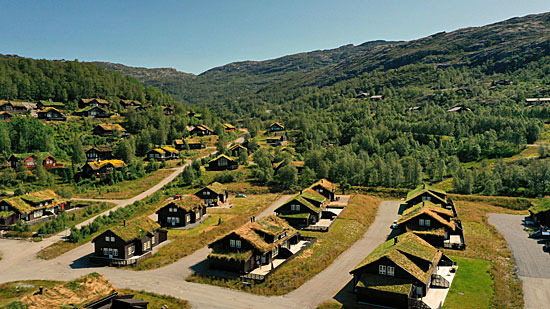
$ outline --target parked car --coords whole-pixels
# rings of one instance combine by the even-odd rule
[[[391,225],[391,229],[397,229],[398,227],[397,220],[394,220],[393,224]]]
[[[546,230],[538,230],[540,231],[533,232],[529,234],[529,238],[540,239],[546,239],[550,240],[550,231]]]

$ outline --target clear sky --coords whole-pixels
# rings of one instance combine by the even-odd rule
[[[441,31],[450,31],[469,26],[480,26],[517,16],[550,11],[550,0],[374,0],[251,0],[141,1],[93,0],[87,1],[19,0],[0,0],[0,53],[47,59],[78,59],[82,61],[106,61],[146,67],[173,67],[183,72],[200,73],[210,68],[236,61],[269,59],[300,52],[332,48],[351,43],[356,45],[371,40],[407,40],[419,38]]]

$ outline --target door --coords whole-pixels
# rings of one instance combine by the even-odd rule
[[[261,257],[261,264],[264,265],[265,265],[267,261],[266,262],[266,257],[267,256],[263,255]]]

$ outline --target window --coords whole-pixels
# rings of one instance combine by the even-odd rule
[[[422,201],[431,201],[431,196],[422,196]]]
[[[110,239],[111,242],[115,242],[115,240],[114,236],[111,236]]]
[[[230,242],[230,247],[235,247],[235,240],[231,239]]]
[[[296,211],[300,211],[300,205],[298,204],[296,205],[292,204],[291,206],[291,210]]]
[[[278,247],[276,246],[272,251],[272,257],[274,257],[278,255]]]
[[[237,248],[241,248],[241,240],[236,240],[235,243],[235,247]]]
[[[424,219],[419,219],[419,226],[424,226],[425,224]]]
[[[394,276],[394,267],[390,266],[387,266],[387,275],[390,276]]]
[[[128,255],[130,255],[134,254],[135,250],[135,246],[131,246],[129,247],[128,248]]]
[[[118,256],[118,249],[114,248],[103,248],[103,252],[105,256],[109,256],[110,255],[114,256]]]
[[[190,214],[187,214],[186,217],[186,223],[190,223],[191,222],[191,218]]]
[[[4,205],[1,205],[0,207],[0,211],[8,211],[8,206]]]
[[[379,274],[384,275],[386,275],[386,266],[384,265],[379,265]]]
[[[322,193],[323,191],[323,189],[321,187],[318,191],[320,192],[318,193]]]
[[[108,236],[106,236],[105,239],[106,242],[109,242],[110,241],[110,237]]]
[[[150,247],[150,243],[151,242],[147,241],[143,244],[143,249],[144,251],[149,249]]]
[[[152,236],[151,240],[151,244],[154,244],[155,242],[155,236]]]
[[[204,191],[204,195],[210,195],[210,191]]]
[[[425,222],[425,226],[428,226],[428,228],[431,224],[431,220],[430,219],[426,219]]]
[[[218,166],[227,166],[228,164],[228,163],[227,159],[223,158],[220,158],[218,162]]]

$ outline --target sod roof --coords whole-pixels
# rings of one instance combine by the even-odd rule
[[[276,212],[287,205],[297,202],[314,212],[316,213],[320,212],[320,208],[315,206],[305,198],[299,194],[289,200],[274,211]],[[300,212],[306,212],[304,211],[301,208]]]
[[[419,236],[422,235],[431,235],[435,236],[444,237],[446,233],[445,229],[443,228],[438,228],[426,230],[418,231],[420,230],[412,230],[408,228],[407,227],[407,232],[410,232],[415,234]]]
[[[246,148],[240,144],[236,144],[232,145],[229,149],[231,151],[238,149],[248,150],[246,149],[248,148]]]
[[[236,127],[228,123],[224,123],[223,125],[225,129],[236,129]]]
[[[320,179],[320,180],[311,185],[310,188],[313,188],[317,186],[320,186],[325,189],[331,192],[333,192],[335,188],[334,184],[331,182],[325,179]]]
[[[49,106],[56,107],[54,106],[60,107],[64,107],[65,105],[64,103],[60,102],[55,102],[43,100],[38,101],[44,106]]]
[[[104,99],[95,98],[91,98],[89,99],[81,99],[82,102],[87,104],[88,103],[95,101],[98,103],[103,104],[109,104],[109,101],[108,101]]]
[[[48,106],[50,107],[47,107],[40,111],[42,113],[44,113],[50,111],[54,111],[60,114],[62,114],[61,111],[60,111],[54,107]]]
[[[175,141],[174,139],[174,144],[177,145],[183,145],[184,143],[185,142],[181,139],[176,139]]]
[[[306,199],[315,201],[321,203],[325,202],[326,201],[326,197],[325,197],[316,191],[312,189],[309,188],[302,191],[301,196]]]
[[[406,233],[398,236],[398,243],[394,245],[394,239],[391,239],[379,246],[352,270],[352,273],[367,265],[379,260],[384,257],[389,259],[404,270],[422,282],[426,282],[431,271],[424,271],[408,256],[413,256],[431,263],[435,266],[441,256],[441,252],[418,236],[411,233]]]
[[[529,208],[529,211],[534,214],[538,214],[543,212],[550,211],[550,199],[546,198],[545,199],[541,199],[533,203],[533,206]]]
[[[43,160],[47,157],[49,156],[54,157],[48,152],[38,152],[36,153],[29,153],[11,154],[13,155],[9,158],[13,157],[18,160],[23,160],[28,158],[29,157],[34,155],[38,160]]]
[[[156,152],[162,154],[166,152],[161,148],[154,148],[156,149],[153,149],[149,152]]]
[[[278,126],[282,128],[284,128],[284,124],[283,126],[282,124],[278,122],[275,122],[271,124],[270,127],[270,128],[274,126]]]
[[[205,187],[218,194],[223,194],[225,191],[226,190],[224,185],[218,182],[215,182],[211,184]]]
[[[454,230],[456,226],[451,222],[446,220],[439,215],[442,214],[447,215],[452,217],[453,214],[450,210],[444,209],[432,203],[422,202],[404,211],[402,215],[398,221],[398,224],[403,224],[421,215],[425,214],[431,217],[435,220],[448,227]]]
[[[104,160],[99,162],[97,161],[89,162],[85,163],[93,170],[98,170],[109,164],[113,166],[115,168],[120,168],[126,166],[125,162],[121,160],[118,160],[115,159],[111,160]]]
[[[198,197],[194,195],[186,195],[181,198],[170,202],[161,208],[167,207],[165,206],[173,205],[186,211],[189,212],[204,206],[203,200]]]
[[[285,218],[292,219],[306,219],[310,217],[312,215],[309,213],[305,212],[303,213],[295,213],[279,214],[279,217],[285,219]]]
[[[99,124],[95,127],[99,127],[106,131],[127,131],[119,124],[106,124],[103,123]]]
[[[446,195],[446,192],[442,190],[436,189],[426,185],[424,184],[419,186],[413,190],[409,191],[407,195],[406,202],[424,193],[428,192],[432,195],[446,202],[446,201],[442,199],[434,193],[438,193],[441,194]]]
[[[85,151],[87,152],[93,150],[95,150],[99,152],[110,152],[112,151],[112,147],[108,146],[89,146],[91,147],[87,147]]]
[[[371,289],[379,291],[391,292],[399,294],[404,294],[408,295],[412,287],[412,283],[411,280],[404,279],[391,276],[378,275],[372,274],[362,274],[356,287],[362,287]]]
[[[20,196],[16,196],[1,200],[9,205],[18,212],[22,214],[27,214],[33,211],[52,207],[61,202],[62,198],[53,191],[51,190],[44,190],[27,194]],[[46,200],[53,200],[52,204],[35,207],[34,205]]]
[[[6,218],[14,214],[14,212],[12,211],[0,211],[0,218]]]
[[[23,200],[28,201],[32,203],[39,203],[44,201],[60,199],[62,198],[53,191],[47,188],[47,190],[39,191],[31,193],[30,193],[20,196]]]
[[[126,242],[136,239],[140,239],[146,235],[152,233],[160,228],[160,225],[147,217],[142,217],[126,222],[126,225],[118,225],[110,229],[111,231]]]
[[[213,159],[208,162],[211,163],[220,159],[223,158],[227,159],[228,161],[235,162],[234,160],[224,154],[222,154]]]
[[[208,258],[221,259],[221,260],[234,261],[243,262],[241,261],[246,261],[252,256],[253,252],[253,250],[241,251],[232,251],[224,252],[213,250],[208,256]]]
[[[179,151],[175,149],[175,148],[167,146],[161,148],[166,152],[175,153],[176,153]]]
[[[201,131],[209,131],[214,132],[214,130],[213,130],[207,126],[205,125],[199,125],[195,127],[197,129]]]

